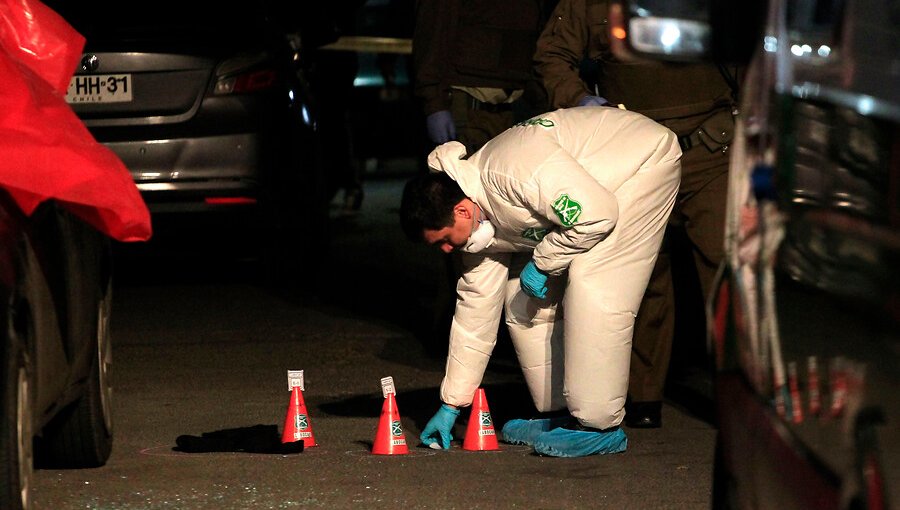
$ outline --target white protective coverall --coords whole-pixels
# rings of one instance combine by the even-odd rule
[[[457,284],[457,303],[450,333],[449,353],[441,393],[442,401],[459,407],[471,404],[495,344],[502,306],[523,374],[538,411],[566,409],[584,425],[602,430],[619,425],[624,416],[634,320],[656,259],[680,181],[680,149],[674,132],[640,114],[613,108],[591,106],[558,110],[512,126],[466,160],[464,146],[456,141],[440,145],[428,157],[430,169],[448,173],[472,201],[481,207],[496,229],[494,241],[479,254],[462,253],[463,274]],[[532,255],[537,267],[549,275],[547,300],[533,299],[520,290],[518,274]]]

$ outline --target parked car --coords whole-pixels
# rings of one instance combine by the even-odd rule
[[[302,36],[295,31],[297,23],[281,13],[273,3],[245,2],[226,7],[209,0],[186,2],[170,0],[151,3],[136,16],[133,5],[87,0],[51,0],[47,3],[87,39],[82,60],[65,97],[96,139],[115,152],[128,167],[153,216],[157,238],[174,231],[217,231],[226,236],[245,231],[258,234],[265,255],[280,251],[289,258],[302,255],[298,243],[313,233],[319,241],[327,232],[327,207],[316,130],[316,111],[309,94],[302,62]]]
[[[620,55],[687,61],[698,59],[750,63],[743,85],[731,158],[726,235],[726,259],[708,303],[710,353],[713,361],[718,435],[713,484],[713,508],[844,509],[884,509],[900,503],[900,200],[900,50],[900,11],[896,3],[873,1],[769,0],[765,2],[720,2],[634,0],[613,5],[611,33],[625,43],[616,48]]]
[[[124,242],[145,241],[152,235],[150,214],[126,168],[113,153],[95,141],[62,97],[85,40],[63,20],[38,0],[0,0],[0,74],[4,78],[0,99],[0,239],[0,459],[0,509],[30,510],[34,467],[74,468],[103,466],[110,456],[113,442],[110,375],[111,363],[110,319],[112,278],[111,239]]]

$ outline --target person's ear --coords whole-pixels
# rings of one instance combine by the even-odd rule
[[[463,218],[468,219],[472,217],[472,213],[467,206],[465,198],[458,203],[453,207],[454,216]]]

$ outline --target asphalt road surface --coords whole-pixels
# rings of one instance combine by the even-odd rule
[[[196,234],[166,246],[148,246],[118,259],[113,311],[115,437],[113,455],[105,467],[83,470],[37,470],[33,498],[38,509],[282,509],[304,508],[451,509],[507,508],[548,509],[709,509],[715,428],[678,402],[666,402],[662,430],[625,429],[630,443],[625,454],[573,459],[536,456],[528,447],[501,445],[499,451],[462,451],[467,413],[464,409],[456,428],[456,440],[449,452],[421,448],[417,437],[438,406],[438,388],[443,372],[442,344],[428,337],[442,265],[440,256],[404,240],[395,221],[402,179],[383,178],[366,183],[366,199],[357,218],[335,218],[335,237],[328,251],[309,238],[309,250],[322,250],[320,263],[303,269],[299,284],[276,287],[263,283],[254,260],[235,255],[229,239],[217,244]],[[317,446],[292,455],[237,451],[190,453],[176,449],[178,437],[218,433],[245,440],[259,430],[281,431],[288,405],[287,370],[304,370],[304,397]],[[507,341],[502,337],[483,384],[496,430],[509,418],[525,417],[533,409]],[[371,451],[383,402],[380,380],[389,375],[395,380],[397,404],[410,453],[404,455],[373,455]]]

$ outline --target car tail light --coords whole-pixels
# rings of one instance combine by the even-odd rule
[[[246,72],[241,74],[220,78],[216,83],[214,91],[214,95],[223,95],[235,93],[248,93],[267,89],[273,86],[276,80],[276,72],[271,69],[263,69]]]
[[[251,205],[257,203],[256,199],[249,197],[207,197],[204,201],[209,205]]]
[[[215,72],[216,80],[213,95],[224,95],[236,93],[249,93],[269,89],[277,82],[277,72],[272,66],[271,57],[265,52],[239,54],[231,58],[222,61],[217,67]]]
[[[237,77],[235,83],[233,92],[238,93],[251,92],[270,88],[276,82],[276,74],[274,70],[265,69],[244,74]]]

